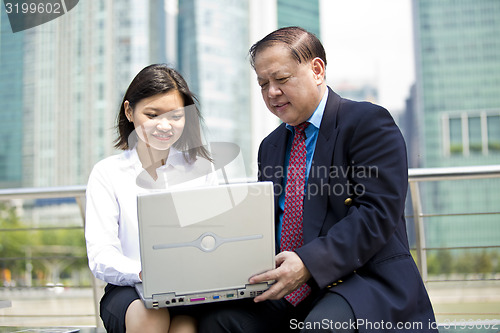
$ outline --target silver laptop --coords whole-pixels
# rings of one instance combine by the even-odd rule
[[[207,303],[254,297],[268,289],[272,282],[251,285],[247,282],[251,276],[275,268],[274,211],[273,186],[271,182],[233,184],[168,191],[139,195],[138,200],[138,212],[142,276],[143,282],[136,285],[136,289],[147,308],[153,308]]]

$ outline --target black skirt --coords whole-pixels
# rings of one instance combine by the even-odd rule
[[[119,286],[108,284],[105,288],[104,294],[100,302],[100,315],[107,332],[112,333],[125,333],[125,317],[127,309],[133,301],[140,298],[134,287],[128,286]],[[202,315],[207,305],[205,303],[200,305],[195,305],[171,307],[168,308],[172,319],[175,315],[186,315],[191,316],[197,319]]]

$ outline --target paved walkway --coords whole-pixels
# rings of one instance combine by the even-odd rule
[[[82,333],[95,333],[89,326],[96,327],[92,289],[57,289],[51,290],[45,289],[28,291],[24,290],[0,291],[0,300],[10,301],[12,306],[0,309],[0,332],[17,332],[14,330],[7,330],[7,327],[45,327],[49,326],[58,327],[65,326],[80,327]],[[441,283],[433,283],[428,286],[428,291],[437,314],[438,322],[445,325],[440,327],[440,332],[444,333],[467,332],[475,332],[463,324],[468,322],[478,327],[481,322],[486,323],[490,320],[500,321],[500,284],[496,282],[490,283],[486,282],[481,285],[477,283],[455,283],[455,285],[445,285]],[[465,310],[472,313],[488,313],[485,315],[459,315]],[[500,325],[495,325],[489,331],[500,332]],[[480,331],[485,333],[484,324]],[[44,332],[42,331],[24,331],[28,332]]]

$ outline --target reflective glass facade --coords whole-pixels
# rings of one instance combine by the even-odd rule
[[[415,0],[413,4],[414,16],[418,111],[419,121],[413,125],[419,127],[421,142],[420,165],[424,167],[439,167],[496,164],[500,162],[500,2],[496,0],[469,1],[463,0]],[[485,191],[481,181],[442,182],[426,185],[422,195],[427,212],[441,214],[449,213],[498,211],[499,193]],[[451,218],[443,217],[428,217],[429,245],[450,246],[499,243],[500,233],[498,217],[494,215]],[[499,182],[494,179],[487,182]],[[459,234],[468,236],[460,238]]]
[[[0,187],[37,187],[75,185],[86,184],[89,173],[96,162],[114,153],[113,142],[116,136],[115,121],[123,95],[133,76],[146,65],[157,62],[165,62],[165,6],[163,0],[135,1],[81,1],[73,9],[57,19],[15,34],[11,30],[2,7],[1,53],[0,112],[3,117],[1,136],[6,145],[0,146]]]
[[[320,25],[319,0],[277,0],[278,20],[278,26],[279,28],[287,26],[299,26],[315,34],[320,39]]]
[[[24,36],[23,32],[13,34],[6,14],[2,7],[0,13],[0,120],[0,188],[13,187],[21,186],[22,182],[22,150],[23,136],[25,129],[23,125],[23,77],[24,73],[23,68]]]
[[[248,0],[219,0],[215,1],[185,0],[180,0],[178,21],[179,69],[198,98],[207,129],[207,140],[212,141],[222,141],[236,143],[241,149],[243,160],[248,166],[251,162],[251,133],[250,76],[251,68],[247,59],[249,44],[249,5]]]

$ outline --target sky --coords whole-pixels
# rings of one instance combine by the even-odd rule
[[[415,79],[412,26],[411,0],[321,0],[321,38],[327,54],[327,82],[335,91],[335,86],[344,83],[360,85],[367,83],[374,85],[378,90],[378,103],[394,113],[404,110],[406,99],[409,95],[410,88]]]

